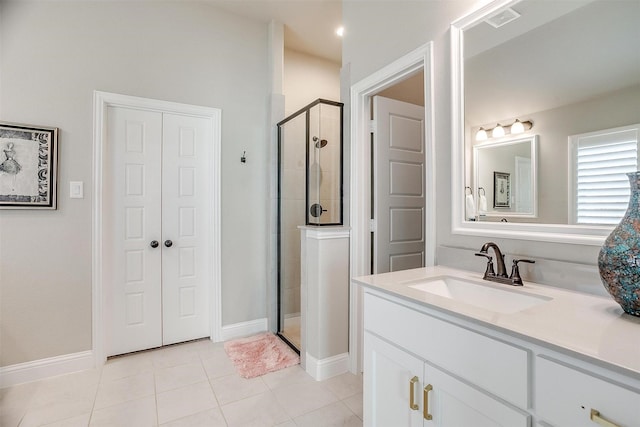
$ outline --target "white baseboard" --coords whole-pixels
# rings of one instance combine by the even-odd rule
[[[305,356],[305,371],[317,381],[322,381],[329,378],[345,373],[349,371],[349,353],[345,353],[327,358],[319,360],[306,353]]]
[[[268,318],[263,318],[224,326],[221,329],[221,341],[225,341],[237,338],[244,337],[262,332],[266,332],[268,329]]]
[[[4,367],[0,367],[0,388],[3,388],[23,383],[36,381],[55,376],[85,370],[95,368],[95,359],[93,351],[80,352],[22,363]],[[223,341],[246,336],[262,332],[266,332],[268,328],[268,319],[264,318],[251,321],[238,323],[222,327],[221,337]]]
[[[35,381],[59,375],[95,368],[95,360],[93,351],[80,352],[17,364],[4,367],[0,367],[0,388],[3,388],[23,383]]]

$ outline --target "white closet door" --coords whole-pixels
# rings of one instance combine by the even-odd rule
[[[211,245],[212,239],[209,235],[211,216],[210,188],[212,181],[210,171],[212,130],[211,121],[207,119],[180,115],[164,114],[162,179],[163,191],[162,201],[163,229],[162,263],[163,313],[163,344],[169,344],[209,336],[209,327],[207,283],[211,281]]]
[[[108,206],[110,214],[105,215],[105,269],[108,329],[107,327],[107,355],[115,355],[162,345],[161,296],[161,245],[153,249],[151,241],[161,241],[161,192],[162,114],[133,109],[109,107],[107,113],[107,140],[106,157],[109,165],[105,179],[104,203]]]

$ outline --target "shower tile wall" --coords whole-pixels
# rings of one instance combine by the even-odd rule
[[[327,211],[319,218],[310,217],[310,223],[340,223],[340,181],[341,136],[340,132],[341,116],[341,108],[331,105],[319,104],[310,110],[310,137],[316,136],[327,141],[327,145],[317,150],[314,141],[309,141],[310,163],[316,160],[320,164],[321,178],[315,179],[319,184],[319,188],[315,188],[311,184],[309,189],[310,205],[314,203],[320,203]]]
[[[330,209],[331,214],[326,222],[337,223],[341,223],[341,204],[341,166],[340,161],[342,156],[341,149],[341,109],[337,107],[322,105],[322,111],[323,133],[330,143],[324,149],[328,149],[326,155],[329,158],[325,161],[327,173],[326,172],[327,179],[322,183],[321,190],[321,198],[329,203],[328,209]]]

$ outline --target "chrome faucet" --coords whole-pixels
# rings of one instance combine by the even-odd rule
[[[487,266],[484,275],[482,279],[515,286],[522,286],[523,282],[519,272],[518,262],[535,263],[535,261],[526,259],[514,259],[512,267],[511,275],[507,275],[504,261],[504,257],[497,244],[490,242],[486,242],[482,247],[479,252],[474,255],[488,258]],[[497,265],[497,272],[494,272],[493,257],[488,254],[489,248],[493,248],[496,257]]]

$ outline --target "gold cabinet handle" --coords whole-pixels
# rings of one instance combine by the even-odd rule
[[[410,381],[410,392],[409,405],[410,409],[414,410],[418,410],[419,409],[418,405],[414,401],[414,393],[415,385],[419,380],[417,376],[414,376]]]
[[[431,390],[433,390],[432,384],[428,384],[428,385],[424,387],[423,394],[423,416],[425,420],[432,420],[432,416],[429,412],[429,404],[428,395]]]
[[[600,416],[600,412],[598,410],[592,409],[591,408],[590,416],[590,420],[599,425],[606,427],[620,427],[619,425],[612,422]]]

